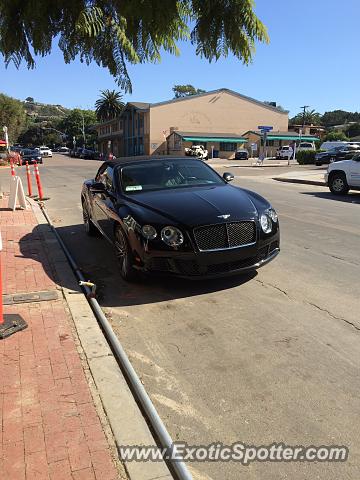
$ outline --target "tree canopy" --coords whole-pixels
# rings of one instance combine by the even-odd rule
[[[359,123],[354,123],[350,125],[349,126],[345,131],[347,136],[351,138],[356,137],[360,135],[360,123],[358,122]]]
[[[71,143],[74,135],[78,144],[83,144],[83,133],[82,135],[83,121],[85,131],[86,143],[91,145],[96,137],[95,132],[92,127],[97,121],[96,115],[94,111],[90,110],[73,109],[62,119],[61,119],[57,125],[57,129],[66,134],[67,136],[66,140]]]
[[[303,123],[303,121],[305,125],[317,125],[322,124],[322,115],[314,110],[305,110],[305,112],[301,112],[291,119],[290,120],[290,124],[294,125],[298,125]]]
[[[195,88],[193,85],[188,84],[186,85],[175,85],[172,89],[174,93],[174,98],[180,98],[197,94],[204,93],[205,93],[205,90]]]
[[[323,125],[328,127],[345,124],[351,122],[356,122],[360,121],[360,113],[356,112],[351,112],[340,110],[335,110],[333,111],[325,112],[322,118]]]
[[[77,58],[88,64],[94,61],[99,65],[107,68],[125,91],[131,92],[131,83],[127,68],[131,64],[161,61],[161,50],[178,56],[177,42],[181,40],[189,40],[195,45],[197,54],[209,61],[216,60],[231,53],[246,64],[252,61],[256,41],[267,42],[268,38],[266,28],[255,14],[253,0],[73,0],[62,0],[39,2],[27,0],[0,0],[0,52],[4,56],[6,65],[12,62],[18,67],[23,60],[30,69],[35,66],[36,55],[44,56],[50,53],[54,39],[58,40],[58,44],[67,64]]]
[[[9,142],[16,142],[19,135],[25,126],[26,122],[26,115],[23,107],[23,103],[20,101],[3,94],[0,94],[0,139],[3,136],[2,127],[7,125],[8,129]]]
[[[101,93],[100,98],[96,101],[95,106],[96,115],[99,121],[103,121],[111,119],[116,117],[120,115],[123,110],[125,105],[122,99],[121,93],[114,90],[106,90],[99,92]]]
[[[323,141],[348,141],[349,139],[345,134],[344,132],[337,131],[333,131],[328,133],[324,136]]]

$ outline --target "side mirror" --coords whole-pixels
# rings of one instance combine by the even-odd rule
[[[226,172],[223,174],[223,178],[226,182],[230,182],[234,180],[234,175],[232,173]]]
[[[93,193],[106,193],[106,189],[104,184],[100,182],[94,182],[90,187],[90,191]]]

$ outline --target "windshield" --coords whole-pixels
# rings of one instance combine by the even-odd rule
[[[180,161],[164,160],[148,161],[146,164],[125,166],[121,171],[121,182],[123,190],[127,193],[134,193],[142,191],[173,189],[192,186],[217,185],[224,185],[224,181],[209,167],[205,165],[199,160],[186,160]]]

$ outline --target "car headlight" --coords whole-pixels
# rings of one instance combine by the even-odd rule
[[[263,231],[263,232],[267,234],[271,232],[272,230],[272,220],[271,218],[268,214],[264,213],[263,213],[260,218],[260,224]]]
[[[144,225],[141,230],[143,235],[146,239],[151,240],[155,239],[157,236],[157,232],[155,228],[151,225]]]
[[[276,209],[270,208],[266,213],[268,214],[274,223],[277,223],[278,221],[278,216],[275,210]]]
[[[184,237],[182,232],[176,227],[172,226],[165,226],[161,231],[161,239],[168,245],[172,247],[181,245],[184,241]]]

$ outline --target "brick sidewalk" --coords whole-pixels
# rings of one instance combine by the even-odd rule
[[[77,340],[73,333],[73,325],[66,304],[56,283],[42,243],[35,215],[30,211],[7,212],[4,198],[0,203],[0,226],[3,242],[2,262],[3,266],[3,294],[12,294],[49,290],[58,292],[58,300],[8,305],[4,307],[5,313],[16,313],[22,315],[29,327],[0,342],[0,423],[2,427],[0,434],[0,480],[114,480],[122,477],[112,459],[110,447],[95,406],[76,344]]]

